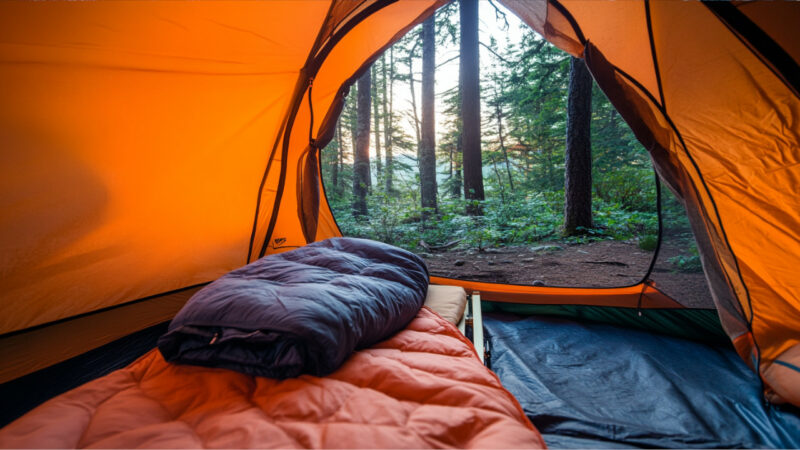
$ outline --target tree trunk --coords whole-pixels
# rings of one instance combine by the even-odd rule
[[[511,189],[513,193],[514,187],[512,174],[510,166],[508,152],[504,142],[504,139],[502,123],[502,113],[499,98],[495,106],[496,110],[496,115],[498,127],[498,133],[499,145],[504,157],[506,170],[510,189]]]
[[[508,177],[508,185],[513,192],[514,189],[514,179],[511,175],[511,165],[508,160],[508,150],[506,147],[505,139],[503,135],[503,114],[500,108],[500,104],[499,100],[495,106],[495,113],[497,117],[497,138],[500,142],[500,149],[503,153],[503,158],[506,163],[506,174]]]
[[[478,215],[482,213],[478,201],[484,200],[484,192],[482,170],[481,145],[480,90],[479,78],[480,74],[479,61],[478,21],[478,0],[460,0],[461,37],[460,46],[460,70],[462,129],[464,196],[468,200],[467,209],[467,214]]]
[[[357,113],[358,97],[358,83],[355,84],[355,89],[351,90],[353,97],[352,99],[348,99],[348,102],[350,102],[351,111],[355,111],[356,113],[351,115],[349,122],[350,141],[351,149],[353,156],[353,161],[355,161],[355,157],[357,145],[358,127]]]
[[[370,70],[366,70],[358,81],[357,118],[356,146],[354,154],[353,195],[354,195],[353,210],[354,216],[363,216],[367,214],[366,196],[370,185],[369,143],[370,139],[370,105],[371,78]]]
[[[384,132],[384,142],[386,163],[385,166],[385,184],[387,194],[391,195],[393,190],[393,154],[392,141],[393,125],[392,121],[393,113],[392,96],[393,92],[394,70],[394,62],[393,47],[389,52],[389,73],[387,77],[387,65],[384,58],[383,71],[383,79],[384,83],[383,96]]]
[[[380,132],[380,125],[379,104],[380,102],[378,90],[379,86],[377,68],[377,63],[375,63],[370,70],[372,71],[372,78],[375,80],[372,84],[372,99],[374,122],[374,131],[376,155],[376,174],[379,181],[382,173],[382,158]]]
[[[419,164],[421,191],[421,205],[426,216],[431,211],[437,212],[437,186],[436,173],[434,101],[435,97],[435,19],[433,15],[423,23],[422,35],[423,39],[422,92],[421,139]]]
[[[338,197],[339,191],[339,162],[341,159],[341,155],[343,151],[342,144],[343,140],[341,134],[341,120],[337,124],[336,131],[335,140],[337,144],[336,147],[336,153],[335,157],[333,161],[332,170],[332,174],[333,194]]]
[[[336,191],[338,196],[342,196],[344,192],[342,179],[343,179],[345,149],[344,148],[344,138],[342,132],[341,121],[339,127],[339,157],[338,166],[342,173],[339,177],[339,181],[336,186]]]
[[[492,166],[497,180],[498,185],[500,189],[501,198],[501,202],[505,205],[506,204],[504,183],[502,178],[497,167],[497,162],[494,154],[491,157]]]
[[[462,146],[463,138],[463,127],[461,126],[459,120],[458,134],[456,142],[456,153],[453,158],[454,168],[454,181],[452,184],[452,189],[451,196],[456,199],[461,199],[461,188],[463,184],[461,159],[463,154],[463,144]]]
[[[409,70],[408,74],[411,98],[412,114],[414,125],[417,148],[417,155],[419,158],[419,151],[421,140],[420,119],[417,110],[414,75],[413,70],[413,56],[418,44],[416,42],[409,51],[408,60],[408,66]]]
[[[454,175],[454,150],[453,146],[448,145],[448,179],[453,177]]]
[[[565,235],[583,234],[579,227],[587,229],[592,227],[591,192],[592,187],[590,126],[591,120],[592,78],[583,60],[571,56],[570,67],[570,72],[565,160],[565,214],[564,231]]]

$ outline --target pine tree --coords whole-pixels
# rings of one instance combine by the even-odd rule
[[[367,69],[358,81],[358,89],[356,142],[354,154],[353,199],[353,216],[364,216],[368,214],[366,198],[370,185],[369,143],[370,139],[370,108],[371,74]]]
[[[437,211],[437,192],[435,142],[435,118],[434,114],[435,84],[435,17],[431,17],[423,23],[422,39],[423,43],[422,86],[422,100],[421,137],[420,144],[419,167],[421,191],[420,192],[421,206],[426,215],[430,211]]]
[[[592,227],[592,175],[591,166],[592,162],[591,147],[591,118],[592,78],[583,60],[572,57],[570,63],[570,73],[565,161],[565,194],[564,231],[565,235],[583,234],[581,231]]]
[[[461,35],[460,44],[460,71],[462,130],[464,197],[468,200],[467,213],[473,215],[483,214],[479,202],[484,200],[484,192],[482,170],[481,143],[480,88],[479,44],[478,37],[478,0],[460,0]]]

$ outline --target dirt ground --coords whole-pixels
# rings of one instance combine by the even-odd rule
[[[568,287],[620,287],[638,283],[646,272],[654,253],[640,249],[635,242],[619,241],[598,241],[585,244],[543,243],[535,245],[484,249],[484,251],[455,249],[420,254],[425,260],[432,275],[461,279],[514,284]],[[680,272],[668,259],[681,253],[682,249],[665,245],[661,249],[658,261],[650,277],[661,290],[688,307],[703,308],[714,308],[703,272],[693,273]]]

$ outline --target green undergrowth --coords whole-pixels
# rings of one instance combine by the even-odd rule
[[[415,252],[424,252],[431,248],[454,247],[479,249],[518,245],[528,245],[546,242],[562,242],[568,244],[583,244],[595,241],[610,240],[637,242],[642,250],[653,251],[657,242],[658,220],[656,211],[632,211],[624,209],[617,203],[610,203],[598,198],[593,199],[593,227],[580,229],[581,235],[563,237],[563,192],[556,192],[522,195],[505,195],[505,201],[496,198],[479,202],[484,215],[470,216],[465,214],[466,204],[464,200],[450,199],[440,200],[438,211],[422,211],[415,199],[379,194],[368,197],[369,215],[361,217],[352,216],[349,203],[332,201],[332,206],[339,226],[344,235],[378,240],[391,243]]]

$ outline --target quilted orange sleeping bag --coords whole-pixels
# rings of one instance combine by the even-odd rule
[[[241,374],[230,370],[170,364],[154,349],[129,366],[52,399],[0,430],[0,446],[20,448],[139,448],[143,447],[176,448],[224,447],[229,448],[417,448],[440,447],[481,448],[545,448],[542,438],[523,413],[517,401],[501,385],[497,377],[480,363],[471,345],[454,326],[426,307],[404,330],[370,348],[354,353],[341,368],[325,378],[306,375],[281,381]]]

